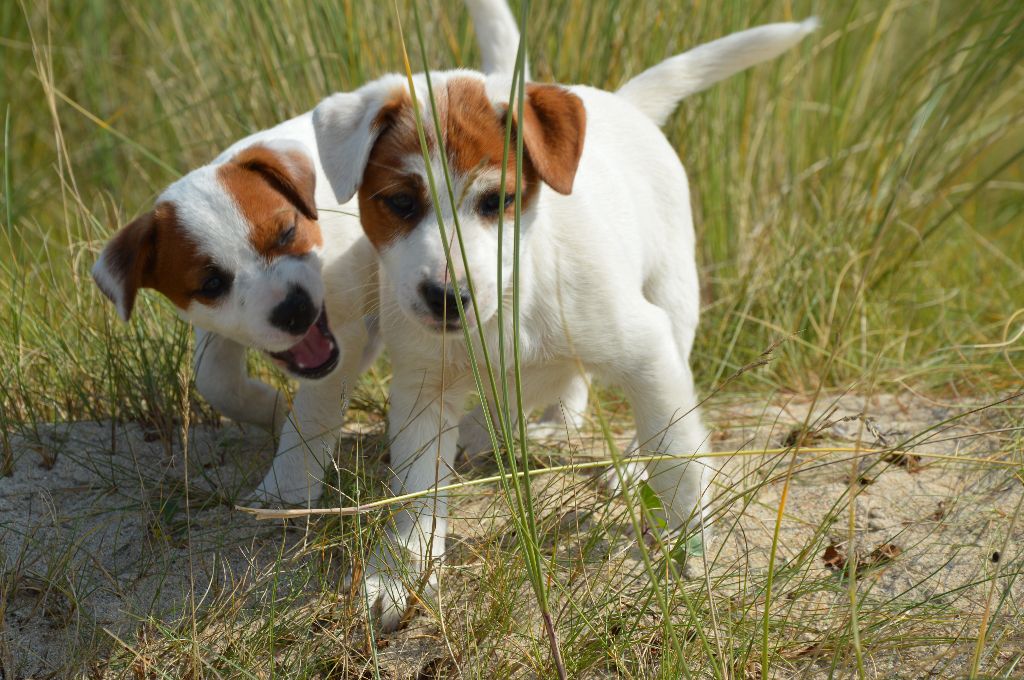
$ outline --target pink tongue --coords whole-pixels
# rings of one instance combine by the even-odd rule
[[[332,349],[330,342],[323,334],[315,323],[300,342],[288,349],[294,362],[300,369],[317,367],[325,363],[330,357]]]

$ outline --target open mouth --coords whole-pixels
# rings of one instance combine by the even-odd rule
[[[461,331],[462,324],[457,314],[454,319],[450,318],[445,320],[439,319],[433,316],[421,316],[420,320],[428,329],[438,333]]]
[[[464,326],[457,310],[451,310],[444,317],[440,317],[430,312],[414,307],[408,315],[427,330],[439,334],[446,333],[461,332]],[[471,311],[467,309],[467,328],[472,329],[476,326]]]
[[[301,340],[287,350],[267,353],[277,364],[297,377],[309,379],[321,378],[328,374],[337,366],[340,352],[334,337],[329,328],[326,310],[322,309],[321,313],[315,323],[311,325]]]

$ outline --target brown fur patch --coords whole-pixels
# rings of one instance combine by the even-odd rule
[[[210,264],[209,258],[201,254],[196,246],[190,239],[184,227],[178,219],[174,205],[170,203],[162,203],[153,208],[152,245],[147,264],[142,273],[142,287],[152,288],[163,294],[173,303],[181,309],[187,308],[196,291],[200,289]]]
[[[407,173],[403,170],[405,159],[420,154],[420,145],[415,123],[411,98],[406,91],[400,89],[375,117],[373,125],[382,130],[370,154],[358,194],[360,214],[364,232],[378,250],[413,227],[421,219],[428,205],[428,192],[418,177]],[[394,213],[384,202],[385,198],[400,193],[408,194],[418,202],[418,207],[409,218],[404,219]]]
[[[142,280],[143,272],[151,256],[153,244],[155,211],[151,211],[142,215],[118,231],[104,249],[104,256],[109,270],[114,280],[121,283],[125,318],[130,317]],[[102,292],[113,302],[118,301],[119,291],[108,288],[113,282],[97,276],[96,281]]]
[[[310,161],[301,154],[283,160],[278,152],[258,144],[244,150],[229,162],[218,168],[218,179],[232,196],[250,226],[250,240],[257,251],[268,260],[283,255],[302,255],[323,243],[313,196],[315,185],[315,174]],[[294,225],[294,236],[289,242],[282,242],[282,236]]]
[[[139,289],[144,287],[155,288],[179,308],[186,309],[196,290],[200,288],[210,262],[198,252],[178,219],[172,203],[161,203],[119,231],[106,248],[111,273],[122,282],[125,308],[130,316]],[[112,291],[103,290],[113,300]]]

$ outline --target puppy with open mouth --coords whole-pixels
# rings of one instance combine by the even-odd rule
[[[318,157],[311,111],[236,142],[207,165],[191,171],[159,194],[154,208],[120,230],[104,248],[92,271],[95,281],[126,322],[131,316],[139,289],[151,288],[166,296],[196,331],[194,358],[197,390],[219,411],[232,419],[282,431],[273,465],[253,495],[266,503],[308,504],[318,498],[343,419],[346,400],[358,377],[376,357],[377,258],[359,223],[357,203],[335,200]],[[467,0],[486,71],[512,73],[519,42],[518,28],[504,0]],[[262,350],[288,375],[301,381],[290,418],[282,394],[246,374],[245,349]],[[574,399],[586,398],[586,385]]]
[[[671,455],[646,468],[672,530],[702,529],[711,466],[700,457],[706,438],[688,362],[699,316],[698,278],[687,178],[678,156],[659,128],[682,98],[757,62],[774,57],[800,41],[816,23],[767,25],[729,36],[673,58],[637,76],[614,94],[589,87],[527,83],[521,116],[510,99],[510,78],[463,71],[430,73],[431,101],[426,76],[386,76],[351,93],[335,94],[316,107],[314,121],[322,163],[339,202],[357,197],[363,228],[381,260],[380,325],[393,362],[389,430],[394,494],[427,490],[450,479],[461,407],[474,385],[462,324],[497,358],[500,346],[497,310],[505,305],[504,348],[510,353],[514,254],[519,250],[519,337],[524,405],[544,404],[584,369],[622,389],[633,407],[640,450]],[[446,498],[436,494],[404,506],[364,574],[364,586],[386,629],[396,626],[405,607],[407,585],[436,582],[427,564],[445,553]],[[523,158],[516,158],[514,142],[503,167],[508,107],[514,108],[512,139],[522,135]],[[420,112],[428,152],[422,152],[414,98]],[[518,244],[512,226],[517,201],[522,209]],[[430,193],[431,175],[438,183],[437,205]],[[516,195],[516,172],[521,172],[521,192]]]

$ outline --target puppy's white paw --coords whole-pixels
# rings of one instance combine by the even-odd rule
[[[600,476],[600,483],[607,493],[614,496],[622,493],[625,486],[635,487],[648,479],[648,473],[645,464],[625,461],[621,464],[622,475],[613,467],[608,469]]]
[[[408,606],[408,592],[404,584],[399,580],[383,573],[367,574],[363,580],[363,596],[371,617],[377,624],[381,632],[391,632],[397,629]]]
[[[384,633],[392,632],[400,627],[406,614],[415,601],[411,596],[404,580],[393,574],[382,571],[371,571],[363,576],[362,583],[361,597],[370,614],[370,619],[377,625],[379,630]],[[419,584],[420,579],[414,574],[407,576],[406,580],[412,579],[416,581],[415,585],[423,588],[417,597],[424,598],[433,598],[437,592],[437,583],[436,576],[432,574],[425,584]],[[345,583],[350,581],[350,576]]]

